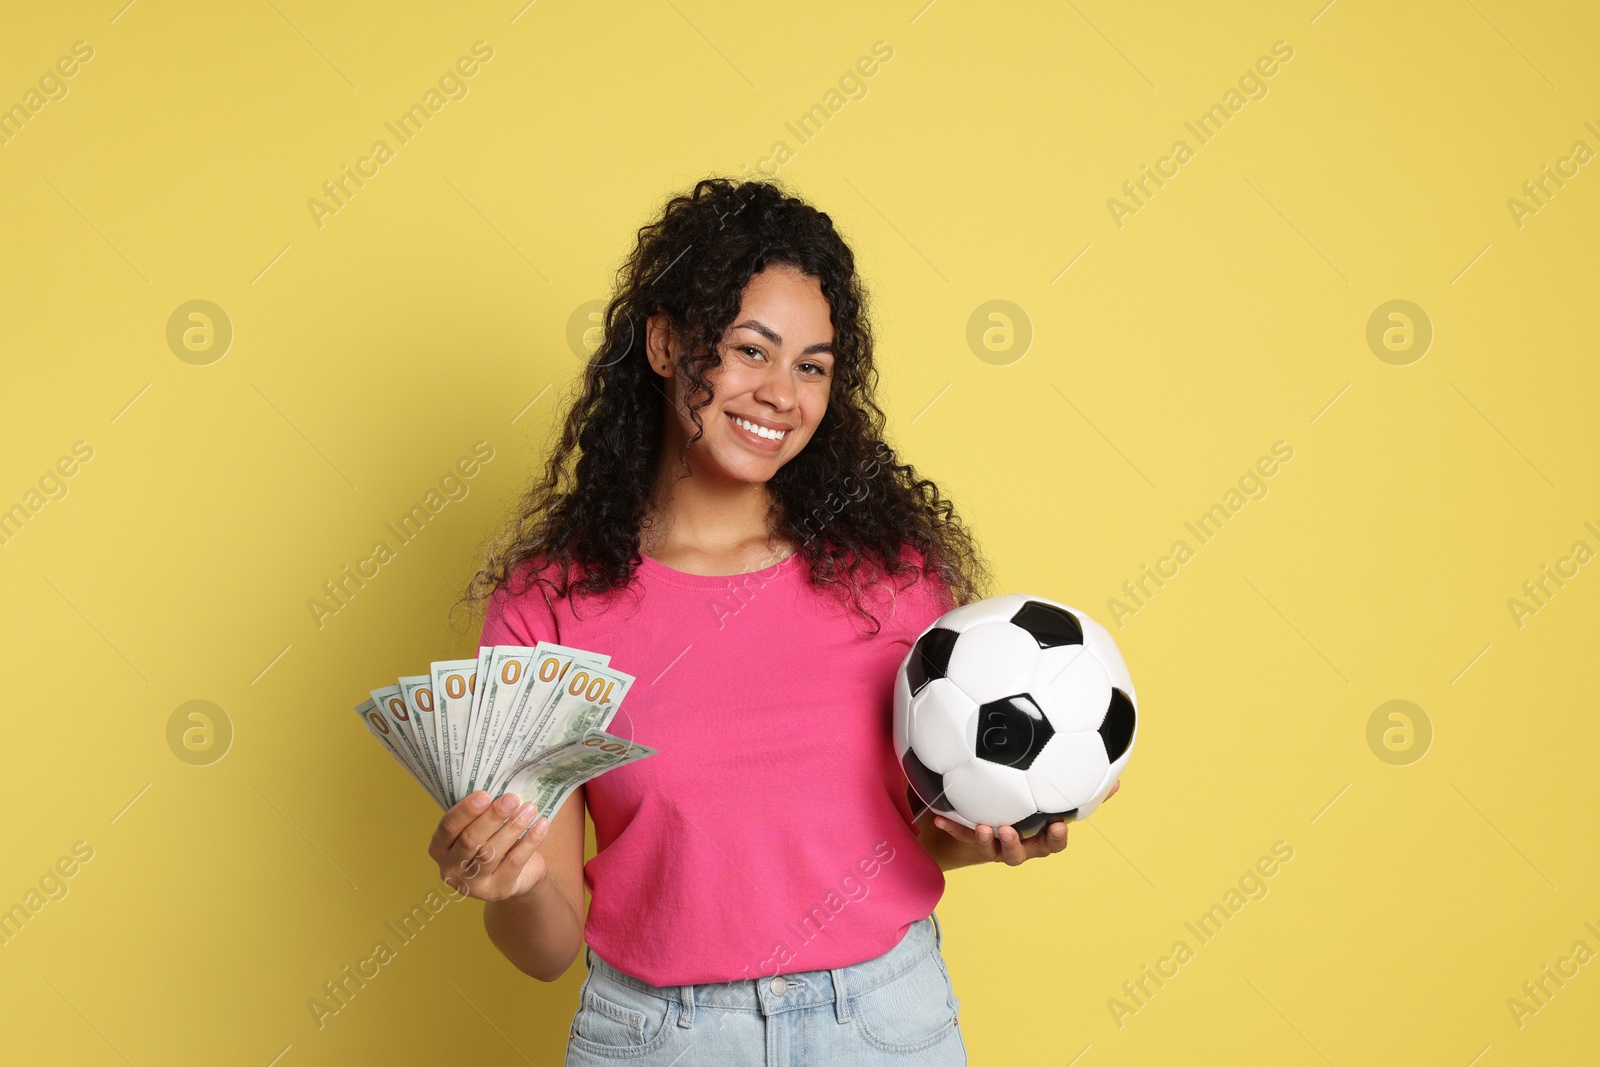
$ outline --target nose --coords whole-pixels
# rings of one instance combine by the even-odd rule
[[[765,370],[753,394],[756,399],[780,411],[788,410],[794,403],[795,390],[792,375],[789,369],[777,361],[773,361]]]

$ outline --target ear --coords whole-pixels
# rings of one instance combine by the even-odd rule
[[[671,378],[676,361],[677,341],[670,315],[664,311],[658,310],[646,322],[646,357],[651,369],[661,377]]]

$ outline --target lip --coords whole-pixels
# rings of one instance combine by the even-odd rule
[[[736,422],[735,418],[741,418],[768,429],[777,430],[788,430],[791,434],[795,428],[771,424],[769,421],[731,412],[724,412],[735,434],[744,442],[754,448],[769,452],[779,451],[786,443],[787,437],[777,440],[761,437],[747,430]]]
[[[782,424],[758,417],[751,416],[738,412],[724,411],[728,416],[742,418],[755,424],[771,430],[787,431],[794,430],[793,426]]]

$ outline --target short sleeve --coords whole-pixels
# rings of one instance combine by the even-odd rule
[[[560,642],[559,629],[545,583],[530,580],[532,565],[523,564],[517,580],[497,587],[488,599],[479,644],[479,648],[497,645],[533,646],[541,641]],[[513,596],[508,586],[516,587],[520,591]]]

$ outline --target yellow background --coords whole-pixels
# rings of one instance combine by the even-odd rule
[[[1600,565],[1592,561],[1519,627],[1506,602],[1600,526],[1593,313],[1600,176],[1593,161],[1519,228],[1506,201],[1600,127],[1599,16],[1589,4],[1247,4],[1200,15],[1188,5],[805,4],[782,12],[735,3],[208,4],[115,1],[11,10],[0,43],[0,104],[18,100],[80,39],[95,56],[3,147],[1,507],[17,503],[77,440],[95,455],[0,551],[7,677],[0,907],[16,903],[80,840],[95,854],[0,952],[0,1025],[7,1060],[37,1064],[559,1063],[583,967],[546,986],[520,976],[486,941],[475,902],[451,906],[320,1031],[305,1004],[439,883],[424,847],[438,813],[350,712],[366,689],[476,643],[444,616],[479,544],[545,451],[558,404],[582,364],[567,334],[666,195],[714,173],[738,175],[789,142],[779,174],[838,222],[873,292],[891,442],[953,497],[997,566],[995,590],[1046,594],[1110,621],[1110,600],[1182,537],[1195,555],[1115,633],[1137,681],[1144,726],[1123,790],[1050,860],[953,871],[939,914],[973,1063],[1576,1064],[1596,1061],[1600,962],[1590,962],[1519,1029],[1506,1002],[1600,926],[1595,650]],[[346,608],[318,629],[305,604],[480,439],[497,457]],[[453,100],[320,229],[306,205],[480,39],[495,52]],[[1280,839],[1295,858],[1120,1028],[1107,1005]],[[223,760],[192,767],[167,747],[167,719],[194,698],[222,707],[235,734]],[[168,317],[196,298],[222,307],[236,335],[220,361],[191,366],[167,347]],[[1367,746],[1368,717],[1395,698],[1421,707],[1435,736],[1421,761],[1391,766]],[[1366,344],[1368,317],[1394,298],[1420,305],[1435,329],[1426,355],[1401,367]],[[1184,530],[1280,439],[1295,453],[1208,545]],[[1295,53],[1208,145],[1184,130],[1279,40]],[[1034,333],[1029,350],[986,363],[967,345],[968,318],[997,298],[1021,307]],[[786,129],[881,39],[895,52],[808,144]],[[1121,228],[1106,203],[1182,137],[1196,155]]]

